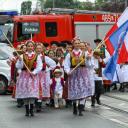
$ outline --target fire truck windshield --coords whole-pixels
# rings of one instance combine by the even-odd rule
[[[37,22],[18,22],[17,25],[17,41],[21,42],[22,41],[31,39],[31,35],[33,37],[35,33],[39,33],[39,28],[40,30],[39,23]]]
[[[7,42],[5,35],[4,37],[3,32],[12,43],[13,35],[13,25],[14,27],[13,23],[7,23],[5,24],[0,24],[0,32],[1,30],[0,35],[0,42],[4,43],[8,43],[8,40]]]

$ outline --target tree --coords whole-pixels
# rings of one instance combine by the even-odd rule
[[[56,8],[75,8],[80,5],[77,4],[80,3],[76,0],[46,0],[44,4],[44,7],[47,8],[53,8],[53,6]],[[42,2],[44,2],[44,0],[39,0]]]
[[[56,8],[69,8],[73,9],[88,10],[96,10],[101,11],[114,12],[118,13],[116,12],[123,12],[123,11],[125,8],[125,4],[126,4],[124,0],[95,0],[95,4],[91,2],[88,0],[85,1],[87,2],[81,2],[78,0],[40,0],[38,1],[43,2],[44,7],[47,8],[53,8],[53,6]]]
[[[30,15],[31,13],[31,8],[32,2],[30,1],[25,1],[21,3],[21,14],[24,15]]]
[[[88,2],[81,2],[79,8],[79,9],[84,10],[93,10],[94,8],[94,4],[92,2],[86,1]]]
[[[123,12],[123,11],[125,7],[125,1],[123,0],[96,0],[95,5],[95,9],[98,10],[104,11],[115,12]]]

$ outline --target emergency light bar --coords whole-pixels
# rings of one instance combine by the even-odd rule
[[[16,11],[2,11],[1,10],[0,15],[6,15],[13,16],[18,15],[18,12]]]

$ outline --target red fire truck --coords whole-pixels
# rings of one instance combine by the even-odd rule
[[[31,38],[32,38],[33,41],[38,42],[42,42],[49,43],[49,44],[54,41],[60,43],[64,41],[71,41],[74,36],[79,36],[82,40],[92,43],[95,38],[100,38],[102,39],[105,35],[105,34],[119,17],[119,14],[104,14],[100,13],[88,14],[84,13],[86,14],[76,14],[72,15],[62,14],[56,14],[38,15],[18,16],[14,16],[13,20],[14,22],[13,42],[14,46],[16,46],[22,42],[23,42]],[[35,28],[35,32],[34,30]]]
[[[49,44],[54,41],[60,43],[64,41],[71,41],[74,36],[78,36],[83,40],[89,42],[93,45],[92,41],[96,38],[100,38],[102,39],[105,35],[105,34],[110,28],[117,20],[120,15],[120,14],[91,11],[78,11],[74,13],[69,13],[72,11],[67,9],[65,13],[65,11],[63,8],[60,12],[60,10],[55,9],[54,11],[52,8],[52,13],[47,14],[35,15],[27,15],[13,16],[12,20],[13,22],[12,29],[10,30],[13,30],[12,35],[13,35],[12,42],[15,47],[21,43],[31,39],[36,42],[49,43]],[[64,13],[60,13],[62,12],[63,9]]]
[[[16,46],[21,42],[23,42],[30,39],[32,35],[32,40],[36,42],[49,43],[50,43],[53,41],[55,41],[59,43],[66,40],[69,41],[75,36],[74,29],[73,21],[73,17],[69,15],[53,15],[50,14],[46,15],[36,15],[20,16],[16,16],[13,18],[14,24],[14,31],[15,29],[13,36],[13,40],[14,46]]]

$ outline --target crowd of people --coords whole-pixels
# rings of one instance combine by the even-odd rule
[[[39,112],[41,111],[42,105],[41,107],[43,101],[47,101],[46,105],[51,106],[57,109],[66,106],[72,106],[73,110],[73,114],[76,115],[83,116],[83,113],[87,98],[91,96],[91,106],[95,108],[95,100],[101,106],[100,96],[104,91],[108,91],[112,82],[104,77],[102,73],[107,63],[110,58],[110,56],[106,49],[104,45],[100,45],[98,49],[93,50],[90,44],[87,42],[82,41],[78,38],[74,38],[71,42],[66,41],[62,43],[53,42],[50,46],[46,44],[40,43],[35,43],[32,41],[28,41],[24,44],[20,46],[18,50],[14,52],[14,56],[13,60],[11,64],[11,78],[16,84],[13,91],[13,98],[17,98],[18,107],[25,106],[25,116],[34,116],[34,107]],[[117,71],[114,78],[114,84],[119,80],[119,77]],[[101,41],[100,39],[95,39],[94,42],[98,47]],[[128,67],[127,63],[116,67],[120,67],[120,69]],[[120,87],[124,88],[124,84],[128,83],[123,81]],[[117,86],[114,85],[114,90]]]

